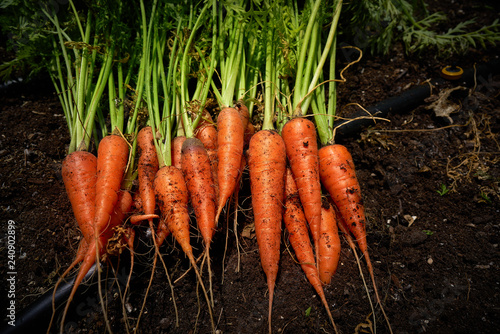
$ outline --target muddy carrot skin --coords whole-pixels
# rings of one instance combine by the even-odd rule
[[[313,238],[315,248],[318,248],[319,230],[321,219],[321,187],[319,171],[319,162],[316,129],[313,122],[304,118],[294,118],[286,123],[282,130],[282,134],[291,168],[298,190],[306,218],[308,222]]]
[[[218,198],[218,138],[217,129],[209,112],[205,112],[202,122],[200,123],[195,132],[195,137],[199,139],[203,144],[207,152],[209,159],[211,167],[212,175],[213,180],[217,198]]]
[[[138,149],[137,153],[139,157],[137,169],[138,170],[139,192],[141,199],[142,209],[145,215],[154,215],[156,204],[153,183],[154,179],[159,168],[159,164],[156,149],[154,143],[153,131],[151,127],[147,126],[140,130],[137,137],[137,145]],[[153,226],[153,221],[152,216],[149,216],[148,222],[151,227]]]
[[[202,142],[195,138],[188,138],[184,143],[182,147],[182,157],[181,161],[182,169],[191,200],[191,204],[194,210],[199,230],[202,235],[206,247],[209,247],[215,230],[216,197],[214,185],[212,177],[210,162],[208,154]]]

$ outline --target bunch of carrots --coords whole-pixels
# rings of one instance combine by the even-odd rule
[[[113,62],[113,56],[126,52],[113,43],[102,58],[103,66],[95,85],[87,84],[96,77],[88,73],[87,57],[79,58],[82,63],[71,77],[78,78],[75,105],[65,100],[68,116],[71,120],[72,145],[62,167],[63,180],[79,227],[83,234],[75,260],[62,276],[61,280],[78,264],[82,262],[61,322],[61,333],[64,327],[64,317],[78,286],[93,264],[99,264],[108,242],[117,232],[116,227],[125,227],[124,241],[133,250],[135,225],[145,224],[152,233],[155,252],[154,266],[167,237],[172,236],[189,260],[204,294],[213,332],[216,328],[212,310],[213,306],[210,248],[221,217],[230,209],[230,199],[237,199],[244,169],[248,169],[256,234],[262,266],[269,289],[268,331],[272,332],[271,318],[274,290],[278,273],[283,222],[297,258],[307,278],[320,297],[333,327],[338,332],[322,287],[330,283],[339,263],[341,243],[338,230],[342,231],[355,252],[354,238],[364,256],[375,290],[377,301],[382,308],[369,255],[365,229],[366,221],[360,188],[351,156],[345,147],[334,143],[335,84],[345,78],[335,79],[335,55],[337,27],[343,1],[338,0],[325,12],[321,11],[322,0],[308,1],[303,12],[289,2],[273,4],[265,1],[259,4],[236,1],[232,6],[222,7],[215,0],[185,8],[168,2],[153,1],[148,8],[140,1],[141,16],[137,41],[142,48],[130,62],[127,76],[123,77],[123,62]],[[195,258],[190,239],[190,209],[192,209],[204,246],[202,262]],[[125,98],[128,89],[134,92],[128,120],[122,103],[112,103]],[[89,51],[93,26],[90,11],[86,29],[82,36]],[[108,89],[109,111],[98,103],[107,84]],[[210,287],[206,290],[202,276],[206,263]],[[59,44],[64,45],[65,32],[57,25]],[[91,152],[91,136],[98,147],[96,158]],[[129,85],[133,71],[137,71],[134,89]],[[68,69],[76,62],[64,57]],[[325,64],[328,60],[329,76],[325,78]],[[175,10],[180,14],[173,18],[167,15]],[[330,29],[322,39],[324,25]],[[47,14],[57,24],[57,18]]]

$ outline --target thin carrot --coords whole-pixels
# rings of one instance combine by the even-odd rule
[[[286,150],[290,165],[298,190],[306,218],[309,224],[316,251],[317,253],[319,236],[319,230],[321,222],[321,186],[319,172],[319,163],[316,130],[313,122],[304,118],[294,118],[286,123],[283,128],[281,133],[286,146]]]
[[[176,136],[172,141],[172,147],[171,151],[172,157],[171,162],[172,160],[172,166],[173,166],[177,167],[180,171],[181,167],[181,153],[182,145],[186,138],[185,136]]]
[[[321,281],[319,277],[312,246],[310,241],[307,223],[300,201],[296,184],[293,178],[291,170],[287,167],[286,182],[286,195],[284,219],[285,225],[289,235],[289,240],[295,252],[298,261],[308,280],[318,294],[326,310],[332,324],[337,333],[336,326],[328,304],[326,298]]]
[[[255,227],[256,234],[262,266],[267,278],[269,293],[269,332],[271,333],[271,322],[272,304],[280,254],[281,224],[283,213],[283,209],[285,186],[286,158],[285,146],[282,138],[277,132],[270,130],[261,130],[254,135],[250,141],[248,152],[248,160]]]
[[[243,151],[245,127],[239,112],[233,108],[224,108],[220,113],[217,120],[218,130],[218,179],[219,191],[218,206],[216,216],[217,221],[225,204],[234,191],[238,183],[237,182],[241,173],[241,160],[243,155]]]
[[[159,229],[167,227],[181,247],[188,258],[197,276],[207,301],[212,328],[215,332],[215,326],[209,300],[195,260],[190,242],[189,227],[189,218],[188,205],[189,197],[185,179],[181,170],[173,166],[163,166],[157,173],[154,182],[154,187],[156,199],[163,216],[160,222]],[[161,238],[162,232],[160,229],[157,233],[159,238]],[[158,246],[160,246],[163,240],[158,240]]]
[[[330,284],[332,276],[334,275],[337,269],[340,256],[341,243],[338,232],[336,210],[325,200],[321,209],[321,219],[320,234],[318,244],[318,268],[320,280],[324,284]]]

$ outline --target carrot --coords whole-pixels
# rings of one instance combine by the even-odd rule
[[[194,210],[198,226],[206,247],[209,248],[215,229],[215,210],[216,202],[215,191],[211,171],[209,158],[203,144],[199,139],[193,138],[189,138],[184,141],[182,148],[182,153],[181,164],[188,191],[190,195],[192,206]]]
[[[189,138],[184,141],[182,148],[182,153],[181,164],[187,187],[196,218],[198,227],[203,238],[205,247],[205,256],[207,260],[209,277],[212,306],[214,305],[212,291],[212,276],[209,252],[216,225],[215,219],[216,209],[216,191],[213,180],[209,156],[203,144],[199,139],[193,138]]]
[[[216,196],[218,196],[218,178],[217,174],[218,170],[218,139],[217,130],[210,114],[208,111],[204,111],[203,119],[198,126],[195,132],[195,137],[199,139],[203,144],[207,152],[209,158],[212,174],[213,183],[216,191]]]
[[[181,153],[182,145],[186,138],[185,136],[176,136],[172,141],[172,147],[171,151],[172,157],[172,166],[173,166],[177,167],[180,171],[181,167]]]
[[[326,200],[321,209],[321,214],[320,235],[318,243],[318,268],[320,280],[324,284],[330,284],[331,278],[335,273],[337,269],[340,256],[340,250],[341,246],[338,232],[336,211]]]
[[[162,237],[162,229],[167,227],[181,247],[188,258],[200,282],[200,284],[207,300],[212,328],[215,332],[215,324],[214,326],[212,311],[208,297],[196,263],[190,243],[188,201],[189,200],[187,186],[182,171],[173,166],[164,166],[158,171],[154,180],[154,188],[156,199],[163,216],[160,222],[158,234],[159,239]],[[161,245],[162,240],[158,240],[158,246]]]
[[[323,288],[322,283],[318,275],[318,270],[316,266],[314,253],[311,245],[307,223],[298,195],[297,187],[290,168],[287,168],[285,195],[286,193],[284,220],[286,228],[289,234],[289,240],[295,252],[298,261],[308,280],[320,297],[335,330],[337,332],[336,326],[330,311]]]
[[[318,149],[316,135],[316,130],[313,122],[304,118],[294,118],[286,123],[282,130],[282,136],[286,147],[286,151],[290,164],[291,169],[296,183],[306,218],[309,224],[315,247],[317,253],[319,236],[319,230],[321,222],[321,186],[319,172],[319,166]]]
[[[365,257],[369,271],[373,274],[373,270],[369,256],[366,238],[365,221],[366,221],[360,186],[355,173],[355,169],[352,157],[345,146],[335,144],[322,147],[319,151],[320,163],[320,175],[322,184],[329,193],[333,201],[336,205],[349,230],[354,236],[360,249]]]
[[[224,108],[220,113],[217,120],[218,130],[218,178],[219,192],[218,205],[216,217],[217,222],[221,212],[227,201],[234,191],[237,185],[241,171],[241,161],[243,154],[243,150],[245,127],[239,112],[233,108]]]
[[[97,176],[97,159],[93,154],[86,151],[75,151],[67,156],[62,163],[62,168],[61,172],[66,191],[71,204],[75,218],[84,237],[89,242],[94,240],[94,233],[93,224],[95,213],[95,187]]]
[[[271,315],[274,289],[277,276],[280,253],[281,224],[283,213],[283,207],[285,186],[286,158],[285,146],[282,138],[277,132],[270,130],[262,130],[253,135],[250,141],[247,160],[249,167],[252,201],[256,234],[262,266],[267,278],[269,293],[269,330],[271,334]]]
[[[320,167],[320,175],[321,181],[326,190],[330,193],[331,199],[336,205],[348,231],[354,236],[358,245],[364,256],[373,285],[377,302],[380,306],[391,333],[392,329],[380,299],[374,275],[374,270],[369,255],[366,234],[366,221],[360,186],[356,176],[354,163],[351,155],[345,146],[337,144],[322,147],[319,151]],[[341,223],[341,230],[344,226]]]
[[[112,134],[105,137],[100,141],[98,150],[97,163],[97,172],[94,227],[95,230],[96,239],[105,228],[109,221],[114,208],[118,200],[118,195],[128,160],[129,148],[128,144],[121,136]]]
[[[99,256],[104,246],[104,240],[100,238],[101,234],[110,226],[111,218],[116,204],[119,198],[119,191],[128,158],[128,143],[120,136],[112,134],[105,137],[101,140],[98,150],[97,165],[97,176],[95,184],[95,205],[94,218],[92,223],[93,231],[93,236],[87,240],[89,247],[82,264],[67,302],[61,321],[61,333],[63,330],[64,319],[70,303],[74,296],[76,290],[86,274]]]
[[[138,149],[137,153],[139,156],[137,169],[138,171],[139,191],[139,195],[141,199],[141,204],[144,215],[134,215],[130,220],[132,224],[136,224],[143,220],[147,220],[149,224],[151,231],[154,231],[153,219],[159,217],[155,213],[156,204],[153,183],[155,176],[159,168],[159,164],[156,150],[154,142],[152,127],[148,126],[140,130],[137,137],[137,145]]]
[[[138,169],[139,193],[141,198],[142,208],[145,214],[154,214],[155,210],[155,195],[153,187],[153,182],[156,174],[159,168],[159,164],[152,131],[151,127],[147,126],[140,130],[137,137],[138,153],[139,157],[137,171]]]

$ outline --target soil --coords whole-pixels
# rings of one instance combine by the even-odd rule
[[[498,246],[500,242],[500,119],[500,74],[478,78],[476,89],[465,88],[452,91],[446,100],[454,111],[448,116],[437,116],[432,106],[440,93],[461,85],[459,80],[434,88],[432,97],[415,109],[403,114],[393,114],[350,137],[336,138],[352,152],[365,203],[369,249],[381,298],[394,333],[497,333],[500,325],[500,256]],[[61,107],[49,81],[41,78],[32,82],[12,85],[0,91],[0,171],[1,181],[0,204],[2,215],[0,250],[1,309],[6,310],[11,299],[15,301],[15,313],[19,321],[23,311],[53,287],[58,278],[73,260],[80,236],[60,175],[61,161],[65,156],[69,138]],[[211,249],[213,277],[214,315],[219,333],[263,333],[267,332],[268,292],[252,228],[252,217],[247,178],[240,192],[237,237],[234,232],[232,212],[220,226]],[[430,55],[425,58],[407,55],[396,45],[386,57],[366,55],[345,73],[347,83],[339,85],[339,105],[344,116],[349,112],[348,103],[358,103],[366,107],[407,90],[437,76],[440,69],[452,61],[465,68],[499,58],[499,49],[471,49],[467,56],[444,61]],[[173,287],[178,314],[177,326],[171,290],[162,264],[158,262],[138,326],[138,333],[208,333],[211,329],[206,304],[187,261],[173,240],[160,248],[171,279],[178,280]],[[280,268],[274,299],[272,325],[273,333],[334,333],[322,304],[295,260],[283,232]],[[101,274],[109,278],[101,284],[107,318],[113,332],[124,333],[136,325],[148,287],[153,257],[146,227],[138,227],[134,272],[126,298],[121,298],[128,273],[130,253],[125,249],[120,257],[114,256]],[[389,332],[379,306],[375,308],[375,321],[355,258],[345,239],[341,237],[342,245],[340,264],[331,284],[325,290],[337,327],[343,333]],[[79,293],[66,320],[65,333],[104,333],[106,321],[98,297],[97,280],[95,276]],[[453,24],[472,16],[479,17],[478,24],[491,22],[497,11],[475,2],[456,1],[447,11]],[[8,262],[9,235],[15,235],[15,264]],[[373,290],[362,258],[361,265],[373,303]],[[198,255],[203,247],[193,227],[193,241]],[[45,327],[36,324],[33,332],[45,332]],[[7,281],[13,271],[15,286]],[[14,288],[15,298],[5,298]],[[437,8],[448,6],[436,3]]]

